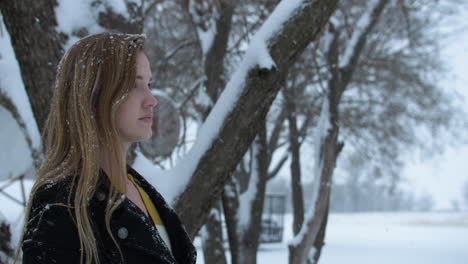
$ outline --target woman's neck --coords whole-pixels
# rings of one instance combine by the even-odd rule
[[[110,158],[108,153],[110,152],[106,150],[103,151],[101,151],[100,156],[100,166],[108,176],[111,174]],[[122,144],[122,150],[124,151],[120,152],[123,154],[122,159],[124,162],[126,159],[126,157],[129,146],[128,144]],[[128,179],[125,177],[126,178],[122,179],[122,182],[127,182]],[[101,148],[104,149],[106,148]]]

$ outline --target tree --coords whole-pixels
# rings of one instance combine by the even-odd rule
[[[52,86],[55,76],[55,70],[62,55],[66,36],[60,34],[56,30],[57,23],[54,10],[58,4],[57,1],[48,1],[44,3],[37,1],[1,1],[0,8],[5,25],[11,37],[12,44],[20,67],[25,88],[29,98],[35,119],[41,132],[48,113],[50,104],[49,101],[52,96]],[[33,44],[30,39],[34,39]]]
[[[275,63],[275,67],[269,69],[263,66],[251,68],[246,66],[251,65],[251,54],[247,50],[246,59],[238,72],[233,74],[231,81],[227,85],[223,94],[229,94],[244,86],[234,106],[225,117],[221,127],[207,150],[200,157],[186,189],[177,199],[175,207],[184,220],[189,232],[193,236],[204,221],[213,197],[217,197],[222,191],[224,185],[240,159],[243,155],[255,136],[258,128],[265,116],[284,79],[284,75],[300,53],[318,34],[334,10],[336,2],[332,1],[304,1],[300,8],[291,10],[293,14],[284,23],[281,29],[274,35],[265,35],[269,53]],[[217,102],[204,125],[205,129],[215,117],[211,114],[222,108],[225,103],[226,97],[221,96]],[[200,187],[211,192],[200,193]],[[283,10],[281,4],[274,10]],[[303,28],[298,25],[309,25]],[[203,132],[208,132],[202,127]],[[227,157],[225,153],[231,153]],[[315,22],[311,24],[313,18]]]
[[[393,182],[397,182],[397,172],[402,163],[400,152],[411,147],[422,146],[423,142],[414,131],[423,127],[429,130],[435,135],[445,128],[454,125],[450,113],[461,113],[449,102],[451,95],[436,85],[432,78],[437,75],[438,64],[432,55],[436,53],[431,27],[434,13],[428,12],[418,12],[420,3],[406,3],[394,1],[373,1],[366,3],[355,1],[340,2],[339,7],[311,57],[317,67],[318,85],[315,79],[310,81],[310,91],[318,91],[323,101],[321,116],[316,127],[317,134],[313,143],[316,147],[315,173],[316,189],[312,198],[313,204],[303,221],[301,194],[293,195],[295,218],[294,228],[296,236],[290,246],[290,263],[316,263],[322,247],[328,212],[330,189],[334,169],[345,142],[353,152],[364,153],[368,166],[390,171]],[[297,186],[292,191],[300,190],[301,181],[296,178],[291,182]],[[397,17],[407,20],[408,24],[401,24]],[[445,112],[447,106],[452,110]],[[299,174],[292,171],[291,176]]]
[[[244,161],[248,162],[247,169],[242,171],[237,171],[231,183],[227,185],[224,191],[223,203],[232,257],[232,263],[256,263],[256,257],[258,248],[266,184],[268,177],[268,155],[266,147],[267,143],[265,124],[263,125],[255,140],[250,148],[249,155],[244,156]]]
[[[342,94],[351,80],[355,67],[364,47],[367,36],[377,22],[387,1],[384,0],[380,1],[375,1],[369,4],[369,10],[362,17],[353,33],[354,34],[344,54],[342,61],[338,61],[338,33],[330,45],[327,61],[330,66],[331,77],[328,83],[327,97],[324,101],[318,127],[317,144],[315,165],[316,167],[315,175],[316,175],[318,189],[316,193],[317,197],[304,222],[298,221],[294,230],[296,237],[294,242],[290,244],[289,249],[290,263],[306,263],[306,261],[316,263],[320,254],[321,248],[323,244],[324,234],[327,221],[331,181],[337,158],[343,147],[343,143],[338,141],[339,119],[339,106]],[[302,213],[302,215],[295,213],[295,217],[303,218],[303,203],[301,203],[302,198],[295,195],[294,204],[295,212]],[[301,189],[300,175],[292,183],[297,187],[293,188],[293,192]],[[313,246],[315,246],[315,250],[310,253]]]
[[[285,117],[283,108],[277,116],[270,112],[270,122],[272,117],[276,117],[275,121],[270,123],[266,121],[262,126],[250,148],[237,167],[232,179],[225,187],[223,195],[223,205],[229,239],[232,259],[231,263],[256,263],[256,259],[263,218],[264,205],[266,194],[266,188],[267,182],[276,176],[281,168],[287,160],[287,156],[283,156],[278,162],[273,162],[273,157],[279,149],[279,134],[282,128]]]
[[[219,1],[217,5],[206,5],[205,1],[195,1],[185,1],[186,8],[191,18],[198,37],[200,48],[202,52],[202,59],[204,66],[204,81],[199,89],[208,95],[210,102],[216,102],[226,83],[223,78],[224,62],[227,51],[228,39],[231,29],[231,22],[235,6],[235,4],[228,1]],[[202,234],[203,249],[205,262],[210,263],[227,263],[226,258],[224,253],[221,218],[222,213],[221,202],[221,196],[218,196],[218,203],[214,203],[206,222]],[[211,109],[212,103],[207,105],[194,103],[203,107],[199,108],[202,121],[205,121]]]

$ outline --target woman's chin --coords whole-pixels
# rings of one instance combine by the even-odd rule
[[[144,135],[140,141],[145,141],[151,138],[152,137],[152,133],[150,129],[150,132],[148,134]]]

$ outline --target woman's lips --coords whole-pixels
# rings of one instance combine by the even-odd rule
[[[153,118],[151,117],[144,117],[146,118],[142,118],[138,119],[141,120],[147,123],[152,123],[153,122]]]

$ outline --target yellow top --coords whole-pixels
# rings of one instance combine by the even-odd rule
[[[137,189],[140,194],[140,195],[149,214],[155,225],[157,225],[164,226],[164,225],[157,210],[155,206],[146,192],[137,184],[135,182],[131,174],[128,174],[128,178],[133,182]]]

